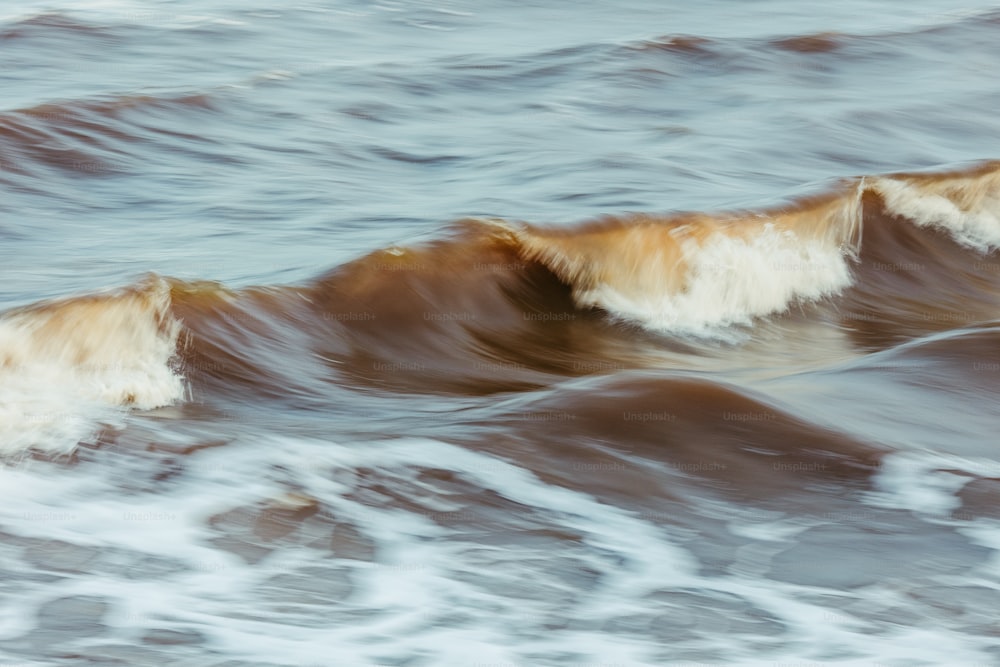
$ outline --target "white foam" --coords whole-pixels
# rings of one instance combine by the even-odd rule
[[[760,569],[736,568],[728,574],[703,575],[691,555],[674,542],[675,527],[657,524],[576,490],[549,484],[514,463],[443,442],[417,438],[349,444],[268,435],[185,457],[185,471],[170,486],[145,493],[123,493],[119,483],[151,459],[109,451],[100,465],[59,468],[37,464],[1,471],[0,500],[8,510],[0,524],[5,532],[101,548],[102,558],[121,561],[123,568],[93,567],[67,578],[18,580],[20,588],[0,601],[0,637],[12,640],[31,630],[32,610],[49,600],[68,595],[94,595],[109,600],[107,643],[131,643],[148,628],[193,629],[204,635],[221,660],[249,660],[278,665],[327,664],[331,645],[345,664],[394,664],[414,655],[442,665],[547,663],[621,665],[663,664],[664,650],[718,649],[726,664],[828,663],[858,665],[882,661],[977,662],[982,641],[947,627],[884,627],[876,644],[857,621],[811,601],[818,594],[850,601],[869,592],[834,591],[770,580],[764,574],[771,555],[796,539],[793,534],[771,534],[762,543],[766,552],[745,553],[744,566],[759,561]],[[355,524],[375,544],[372,561],[337,558],[324,549],[286,544],[255,565],[211,546],[208,518],[236,507],[250,511],[282,493],[287,482],[317,501],[328,516]],[[371,485],[420,485],[420,468],[445,468],[515,503],[514,520],[530,517],[581,535],[555,549],[512,540],[499,542],[464,535],[394,503],[373,501]],[[649,592],[674,590],[727,599],[737,596],[783,624],[779,636],[761,637],[705,618],[690,637],[664,646],[659,638],[634,632],[674,606]],[[259,586],[274,575],[292,573],[303,567],[334,567],[350,576],[352,595],[315,605],[269,600]],[[152,577],[126,576],[124,568],[137,553],[187,564],[190,569]],[[593,584],[581,586],[562,579],[562,562],[572,570],[594,572]],[[522,589],[536,587],[555,596],[509,594],[507,583]],[[446,507],[451,494],[427,487],[428,498]],[[888,608],[891,591],[877,590],[868,601]],[[130,520],[127,514],[170,514],[164,519]],[[601,630],[623,620],[632,631]],[[558,600],[560,590],[572,594],[571,604]],[[582,656],[562,659],[526,656]],[[29,520],[41,511],[47,518]]]
[[[879,471],[874,479],[878,491],[869,494],[867,502],[876,506],[903,509],[930,516],[943,517],[962,505],[956,494],[966,484],[977,476],[995,476],[1000,473],[1000,463],[987,459],[975,459],[928,451],[898,451],[883,458]]]
[[[755,318],[781,313],[797,302],[813,301],[836,293],[850,285],[852,280],[847,251],[825,240],[806,239],[791,231],[766,223],[761,232],[746,238],[733,237],[723,233],[714,234],[700,244],[694,241],[686,241],[682,247],[688,267],[687,289],[678,294],[622,291],[617,285],[604,283],[577,296],[583,305],[600,306],[619,318],[635,321],[651,329],[704,336],[723,336],[725,327],[751,324]]]
[[[930,185],[923,187],[907,181],[890,178],[878,178],[871,181],[874,188],[883,198],[888,209],[895,214],[907,218],[922,227],[935,227],[945,230],[958,242],[985,253],[1000,247],[1000,193],[991,182],[992,173],[977,180],[970,178],[960,186],[948,187],[947,180],[937,187]]]
[[[101,425],[120,425],[127,408],[149,409],[171,403],[184,396],[184,382],[169,368],[181,326],[168,315],[169,287],[157,281],[139,291],[101,297],[87,297],[16,312],[0,318],[0,456],[9,456],[33,448],[52,453],[68,453],[80,442],[91,437]]]

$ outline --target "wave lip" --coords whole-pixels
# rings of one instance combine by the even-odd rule
[[[921,227],[934,227],[947,231],[958,243],[984,253],[1000,248],[1000,162],[991,161],[971,170],[931,174],[898,174],[873,179],[871,188],[881,196],[887,209],[893,214],[906,218]]]
[[[1000,247],[1000,162],[988,162],[968,170],[932,174],[898,174],[849,180],[829,195],[807,199],[788,207],[758,213],[700,214],[659,217],[647,215],[605,219],[573,230],[524,228],[514,231],[523,258],[542,263],[571,288],[577,307],[604,309],[612,318],[634,323],[657,332],[708,337],[730,337],[733,325],[750,325],[760,318],[786,313],[792,306],[838,295],[856,281],[866,224],[888,225],[886,216],[902,220],[918,229],[931,228],[943,232],[964,251],[987,253]]]
[[[649,329],[673,333],[716,336],[732,325],[749,325],[756,318],[782,312],[797,301],[812,301],[837,293],[852,282],[848,260],[855,255],[860,238],[861,187],[855,185],[844,192],[824,199],[808,200],[792,210],[715,216],[696,215],[665,218],[638,216],[626,219],[607,219],[577,232],[522,230],[518,236],[525,258],[542,262],[571,287],[579,307],[604,309],[614,318],[635,322]]]
[[[102,423],[118,423],[127,408],[150,409],[177,401],[184,396],[184,382],[170,367],[182,326],[169,313],[169,290],[165,281],[153,277],[138,286],[116,293],[39,304],[3,315],[0,324],[0,455],[19,454],[32,448],[54,454],[65,454],[94,434]]]

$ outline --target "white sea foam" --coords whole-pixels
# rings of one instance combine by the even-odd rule
[[[982,175],[959,178],[942,177],[936,181],[919,182],[913,179],[888,177],[871,179],[871,187],[882,196],[888,209],[922,227],[935,227],[945,230],[958,242],[981,252],[986,252],[1000,248],[1000,172],[990,171]]]
[[[868,502],[873,505],[909,510],[923,515],[943,517],[962,505],[956,494],[966,484],[979,476],[988,477],[1000,476],[1000,463],[989,459],[977,459],[922,450],[918,451],[899,451],[886,456],[875,479],[877,491],[869,495]]]
[[[725,326],[750,324],[755,318],[785,312],[793,303],[812,301],[837,293],[852,283],[849,259],[841,248],[824,240],[812,240],[768,224],[758,233],[743,238],[720,233],[713,234],[702,242],[688,241],[681,245],[688,268],[686,278],[687,288],[681,292],[628,290],[628,283],[603,283],[578,295],[581,305],[602,307],[615,316],[640,323],[651,329],[698,335],[723,335]]]
[[[4,471],[0,499],[8,510],[0,528],[11,534],[99,548],[101,555],[70,580],[34,579],[0,601],[0,642],[29,633],[36,608],[53,599],[70,595],[99,596],[110,603],[103,642],[128,644],[150,628],[198,631],[221,658],[279,665],[327,665],[331,645],[347,665],[393,664],[418,655],[437,665],[502,664],[570,664],[633,665],[664,664],[664,652],[710,650],[725,664],[892,664],[918,660],[972,664],[984,660],[983,642],[945,627],[884,626],[876,643],[865,633],[870,626],[812,600],[846,597],[878,608],[891,606],[890,593],[881,589],[846,593],[768,579],[768,559],[798,538],[792,530],[753,542],[764,551],[744,554],[760,567],[747,569],[739,558],[727,574],[704,575],[673,529],[597,500],[586,493],[550,484],[513,463],[436,440],[414,439],[346,444],[286,437],[265,437],[187,456],[185,473],[168,488],[138,495],[121,492],[121,478],[142,476],[147,459],[108,451],[103,464],[66,470],[37,464]],[[521,517],[530,516],[581,538],[542,548],[527,541],[484,542],[411,510],[358,495],[373,472],[389,485],[419,484],[419,469],[443,468],[515,504]],[[253,508],[287,492],[290,481],[303,494],[316,498],[325,514],[355,524],[375,545],[371,559],[343,558],[327,550],[300,546],[279,548],[254,565],[212,545],[209,518],[236,508]],[[707,599],[742,600],[781,626],[779,634],[767,638],[707,616],[692,627],[693,638],[664,641],[646,633],[664,613],[678,614],[676,603],[655,594],[666,591],[696,592]],[[320,590],[326,577],[343,576],[351,581],[351,593],[317,603],[269,599],[272,577],[308,572]],[[150,575],[136,563],[140,556],[181,564],[181,568]],[[592,573],[592,584],[562,578],[568,571]],[[452,506],[448,494],[427,497],[444,511]],[[53,518],[32,519],[40,511]]]
[[[101,424],[120,424],[127,408],[149,409],[174,402],[184,396],[184,381],[168,367],[175,350],[181,325],[169,316],[169,287],[156,280],[142,287],[117,294],[77,298],[10,313],[0,319],[0,455],[11,455],[33,448],[52,453],[68,453],[80,442],[92,436]]]

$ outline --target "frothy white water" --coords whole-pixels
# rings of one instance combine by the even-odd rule
[[[55,632],[56,650],[100,657],[107,646],[126,651],[151,630],[190,634],[190,644],[146,647],[131,659],[155,664],[214,651],[219,658],[273,665],[328,665],[331,645],[345,663],[363,665],[403,664],[415,660],[437,665],[503,664],[522,665],[776,664],[798,662],[839,665],[980,662],[990,641],[963,633],[954,622],[942,624],[933,605],[920,606],[933,620],[914,624],[894,617],[904,599],[888,587],[876,586],[849,591],[791,583],[769,575],[771,557],[799,541],[799,530],[775,530],[772,517],[755,531],[741,531],[746,556],[724,573],[702,574],[698,559],[682,545],[689,536],[660,516],[645,516],[605,503],[586,493],[549,484],[514,463],[427,438],[345,444],[296,438],[268,437],[195,453],[169,487],[123,493],[123,480],[143,481],[156,473],[156,458],[103,450],[101,464],[67,469],[38,465],[5,470],[0,497],[7,510],[0,529],[17,537],[0,545],[0,566],[20,584],[0,601],[0,646],[20,646],[49,604],[72,595],[102,600],[107,607],[99,626],[79,637],[72,628]],[[427,468],[451,471],[496,509],[507,503],[506,527],[474,522],[475,502],[421,476]],[[266,537],[257,524],[292,488],[318,508],[310,519],[290,519],[283,538]],[[329,544],[341,521],[357,527],[353,541],[370,540],[367,554],[350,553],[350,541]],[[244,549],[263,550],[260,560],[249,563],[215,538],[247,539]],[[847,604],[886,621],[872,621],[840,608]],[[217,518],[236,511],[250,512],[231,525]],[[741,508],[716,508],[723,515],[741,516]],[[52,575],[21,580],[21,570]],[[37,552],[35,545],[47,539],[58,541]],[[449,515],[463,519],[454,524],[438,520]],[[393,493],[408,499],[404,506],[392,500]],[[27,552],[12,555],[22,541]]]
[[[94,434],[101,424],[120,424],[127,408],[149,409],[174,402],[184,396],[184,382],[168,365],[175,352],[181,325],[169,315],[169,287],[164,281],[156,280],[118,294],[84,297],[39,305],[0,317],[0,455],[8,456],[33,448],[51,453],[66,453]]]
[[[758,318],[781,314],[797,305],[837,295],[852,283],[852,261],[858,257],[863,241],[864,210],[863,197],[866,192],[878,194],[888,211],[918,226],[944,229],[959,243],[984,254],[1000,248],[1000,165],[991,162],[963,172],[859,178],[825,197],[804,200],[798,205],[757,215],[717,216],[695,215],[661,219],[644,215],[602,223],[568,233],[528,229],[512,230],[526,258],[543,262],[571,287],[578,306],[602,308],[612,316],[650,329],[687,335],[727,338],[740,335],[731,327],[751,324]]]
[[[525,257],[542,262],[572,287],[577,306],[602,308],[615,318],[636,323],[648,329],[686,335],[726,338],[740,335],[731,327],[751,324],[758,318],[784,313],[796,305],[835,295],[852,283],[851,259],[856,258],[862,241],[862,197],[866,184],[863,179],[849,182],[829,195],[807,199],[788,207],[758,214],[715,215],[682,215],[666,218],[641,215],[602,222],[570,233],[527,229],[514,231]]]
[[[924,450],[896,452],[886,457],[875,480],[878,490],[870,495],[868,503],[877,506],[904,509],[923,515],[938,517],[943,517],[962,505],[956,494],[968,483],[978,477],[1000,477],[1000,463],[994,460],[970,458]]]
[[[940,228],[947,232],[958,242],[981,252],[987,252],[1000,248],[1000,170],[992,169],[979,174],[955,176],[925,177],[888,177],[872,179],[871,188],[881,195],[888,209],[895,214],[908,219],[918,226]]]
[[[631,291],[619,284],[603,283],[578,295],[581,305],[602,307],[616,317],[637,322],[650,329],[703,336],[724,336],[726,327],[751,324],[755,318],[784,312],[796,302],[808,302],[835,294],[851,284],[851,272],[848,258],[840,247],[827,241],[804,238],[793,231],[767,224],[759,233],[744,237],[715,233],[702,242],[687,240],[681,247],[687,265],[686,288],[680,293]]]

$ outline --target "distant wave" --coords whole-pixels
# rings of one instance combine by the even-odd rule
[[[125,117],[130,112],[147,112],[159,110],[212,110],[212,101],[209,93],[172,96],[140,95],[107,96],[102,98],[58,101],[0,113],[0,176],[23,174],[33,175],[38,169],[53,168],[84,177],[100,177],[128,170],[130,156],[128,144],[149,135],[144,129],[128,121]]]
[[[107,38],[111,32],[93,24],[73,17],[63,12],[42,12],[22,18],[0,29],[0,41],[7,40],[16,40],[34,37],[54,37],[70,35],[77,35],[95,38]]]
[[[655,52],[659,51],[691,56],[719,56],[731,49],[746,48],[751,51],[776,51],[806,54],[835,54],[849,47],[874,47],[898,40],[916,40],[959,31],[981,31],[991,34],[1000,20],[1000,11],[993,9],[985,11],[957,14],[952,17],[939,17],[938,22],[914,27],[908,30],[862,34],[823,32],[787,35],[766,39],[734,39],[724,40],[692,35],[668,35],[635,43],[628,47],[634,50]]]

